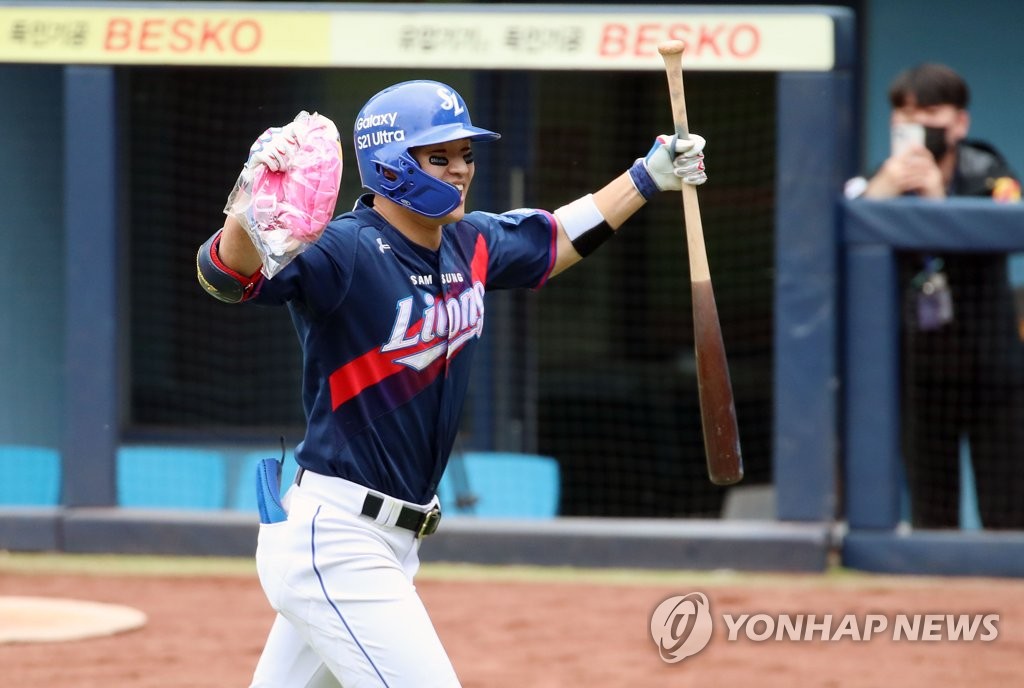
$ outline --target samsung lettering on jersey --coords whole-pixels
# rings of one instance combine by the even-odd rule
[[[396,316],[388,342],[381,348],[381,352],[400,352],[439,339],[438,345],[408,355],[395,358],[393,362],[421,371],[443,355],[450,357],[470,339],[481,335],[483,330],[485,289],[482,282],[476,281],[471,289],[466,289],[459,294],[440,301],[430,294],[422,295],[425,305],[421,320],[415,324],[411,323],[414,297],[406,297],[396,304]],[[444,275],[449,279],[456,275],[461,279],[461,272]]]
[[[441,275],[441,284],[445,285],[465,282],[465,278],[462,272],[443,272]],[[429,286],[434,284],[433,275],[428,273],[427,275],[409,275],[410,283],[416,286]]]

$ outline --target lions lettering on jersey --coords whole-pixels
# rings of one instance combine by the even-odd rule
[[[387,404],[398,404],[414,395],[440,372],[442,364],[453,357],[474,337],[479,338],[483,329],[485,284],[487,280],[488,250],[484,236],[478,235],[473,238],[467,261],[440,272],[441,294],[428,288],[435,282],[422,273],[408,275],[410,284],[416,287],[411,294],[397,299],[387,339],[334,371],[329,378],[332,407],[335,411],[369,389],[389,380],[392,389],[377,389],[379,397],[387,398]]]
[[[450,297],[439,303],[432,294],[422,294],[426,306],[419,321],[410,325],[414,297],[403,298],[397,305],[397,313],[390,339],[382,348],[381,352],[417,351],[391,359],[395,363],[422,371],[446,352],[449,359],[469,338],[481,336],[483,325],[485,288],[482,282],[476,281],[470,289],[466,289],[456,297]],[[432,342],[438,337],[447,338],[423,350],[421,346]]]

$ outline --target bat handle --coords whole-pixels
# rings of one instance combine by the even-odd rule
[[[682,55],[686,47],[682,41],[670,40],[660,44],[658,48],[664,62],[668,83],[670,99],[676,137],[689,139],[688,123],[682,72]],[[704,241],[696,188],[690,185],[682,184],[682,196],[690,259],[691,279],[695,281],[710,280],[710,274]]]
[[[669,40],[659,44],[658,49],[663,59],[668,81],[670,98],[676,135],[681,138],[689,138],[688,123],[683,85],[682,70],[682,56],[685,49],[685,42],[678,40]]]

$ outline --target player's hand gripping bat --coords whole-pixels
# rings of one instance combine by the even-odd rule
[[[734,399],[706,252],[696,187],[689,184],[682,184],[682,197],[691,281],[698,386],[703,433],[709,478],[715,485],[729,485],[739,482],[744,477]],[[686,45],[681,41],[667,41],[660,44],[658,49],[665,63],[676,135],[683,139],[689,136],[683,85],[681,58]]]

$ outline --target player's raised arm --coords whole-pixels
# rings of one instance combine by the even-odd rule
[[[225,267],[244,275],[252,275],[258,272],[262,266],[262,259],[245,230],[235,217],[227,216],[217,248],[218,256]]]
[[[559,227],[555,265],[552,271],[552,277],[581,260],[610,238],[627,220],[649,200],[661,191],[680,191],[682,184],[701,185],[707,180],[703,151],[706,141],[698,135],[691,134],[689,140],[667,135],[658,136],[646,156],[637,159],[631,168],[594,193],[582,197],[554,211]]]
[[[267,129],[251,146],[249,156],[227,201],[225,226],[200,247],[197,257],[198,279],[205,290],[222,301],[237,302],[245,299],[262,275],[271,278],[319,237],[333,213],[341,180],[342,162],[338,132],[332,121],[318,114],[303,111],[288,125]]]

